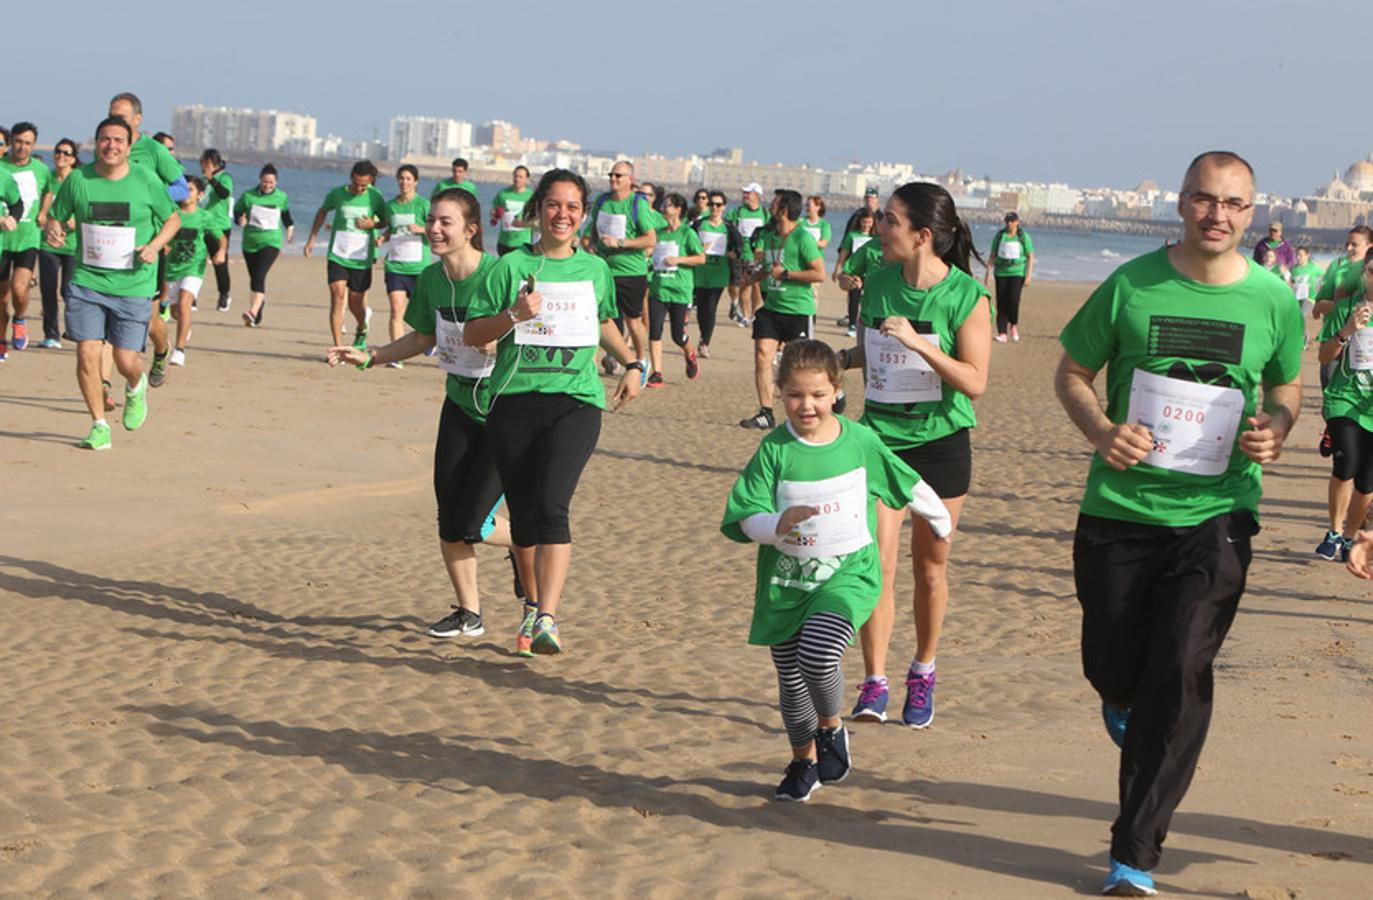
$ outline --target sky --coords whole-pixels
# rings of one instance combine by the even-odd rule
[[[1146,178],[1175,189],[1190,158],[1204,149],[1232,149],[1252,161],[1261,191],[1304,195],[1373,150],[1373,133],[1356,108],[1338,115],[1342,92],[1370,80],[1356,45],[1340,48],[1331,35],[1363,33],[1368,14],[1359,2],[1200,0],[1057,0],[1050,4],[996,0],[973,3],[702,0],[686,3],[527,0],[517,4],[416,1],[401,3],[233,0],[208,5],[77,0],[73,20],[41,39],[6,42],[7,77],[0,83],[0,122],[35,121],[43,144],[65,135],[84,142],[115,92],[132,89],[144,102],[146,132],[169,128],[173,106],[199,104],[290,110],[316,116],[321,133],[384,138],[392,114],[511,120],[527,136],[573,140],[586,148],[631,154],[684,155],[737,145],[749,160],[839,168],[850,162],[903,161],[930,175],[958,168],[973,176],[1129,188]]]

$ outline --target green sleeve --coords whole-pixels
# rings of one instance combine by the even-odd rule
[[[685,251],[682,255],[689,256],[704,253],[704,247],[697,233],[691,228],[685,229],[686,237],[684,241]]]
[[[1064,328],[1060,335],[1060,341],[1068,355],[1078,364],[1095,372],[1100,370],[1115,354],[1117,346],[1115,279],[1110,279],[1098,287]]]
[[[433,280],[421,273],[416,282],[415,290],[404,315],[404,322],[416,332],[426,335],[433,335],[436,331],[434,312],[435,304],[432,294]]]
[[[730,540],[749,544],[750,540],[744,533],[739,523],[753,514],[777,512],[774,492],[778,476],[777,451],[772,442],[764,440],[734,484],[728,497],[720,531]]]
[[[1300,307],[1290,301],[1290,296],[1277,303],[1275,328],[1279,337],[1275,353],[1262,373],[1265,386],[1274,386],[1289,383],[1300,375],[1305,338]]]
[[[851,256],[853,252],[852,247],[852,232],[847,232],[841,241],[839,252],[847,252]]]
[[[1026,255],[1034,253],[1034,247],[1033,242],[1029,235],[1029,233],[1022,230],[1022,241],[1024,245],[1024,250]]]
[[[798,250],[798,257],[803,265],[807,267],[816,260],[822,258],[822,254],[817,243],[804,229],[797,229],[796,233],[800,235],[800,246]]]
[[[468,320],[483,318],[496,315],[513,305],[513,298],[516,292],[512,288],[512,266],[496,264],[491,270],[477,290],[468,308],[467,314]]]
[[[155,227],[160,228],[161,224],[166,222],[172,215],[178,211],[178,207],[171,199],[163,185],[157,184],[155,179],[150,178],[148,182],[148,191],[154,218],[158,221]]]
[[[49,210],[49,216],[64,224],[71,218],[74,212],[75,198],[73,197],[74,185],[79,178],[73,172],[60,186],[53,202]]]
[[[183,169],[169,151],[159,143],[158,148],[161,152],[155,153],[156,161],[155,167],[157,175],[162,181],[165,186],[170,185],[182,177],[184,173]]]
[[[864,436],[866,447],[866,466],[869,492],[878,497],[888,508],[901,511],[911,501],[913,487],[923,479],[919,474],[884,445],[879,437],[861,424],[845,422],[845,427],[857,426],[867,432]]]
[[[235,217],[247,214],[247,207],[245,202],[246,198],[246,192],[239,196],[233,207],[233,216]]]
[[[1321,342],[1333,339],[1347,320],[1353,305],[1353,297],[1348,297],[1338,302],[1335,307],[1324,319],[1317,339]]]
[[[604,322],[616,318],[619,314],[613,278],[607,265],[603,263],[597,267],[596,290],[599,321]]]
[[[827,242],[831,240],[832,236],[832,228],[828,221],[822,218],[821,221],[821,238]]]
[[[340,201],[340,194],[344,189],[337,187],[327,193],[321,205],[321,209],[325,211],[332,211],[338,208]]]

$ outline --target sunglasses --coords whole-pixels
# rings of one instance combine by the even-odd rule
[[[627,173],[619,173],[611,172],[608,176],[609,179],[616,180],[623,178],[628,177]]]
[[[76,156],[72,151],[64,149],[58,149],[54,151],[54,156]]]
[[[714,201],[709,204],[712,207],[723,207],[726,205],[724,202]]]

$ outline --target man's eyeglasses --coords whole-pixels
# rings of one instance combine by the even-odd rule
[[[608,178],[612,180],[617,180],[623,178],[628,177],[626,173],[610,172]]]
[[[1194,209],[1199,212],[1209,212],[1213,207],[1232,215],[1244,212],[1252,208],[1254,204],[1235,197],[1222,198],[1203,192],[1187,192],[1186,197]]]

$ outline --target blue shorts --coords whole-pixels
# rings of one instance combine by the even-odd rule
[[[413,297],[418,276],[416,275],[385,271],[384,276],[385,285],[387,293],[404,292],[408,297]]]
[[[104,294],[72,283],[69,288],[65,311],[66,330],[74,341],[106,341],[116,348],[141,352],[145,345],[151,313],[152,301],[147,297],[124,297]]]

